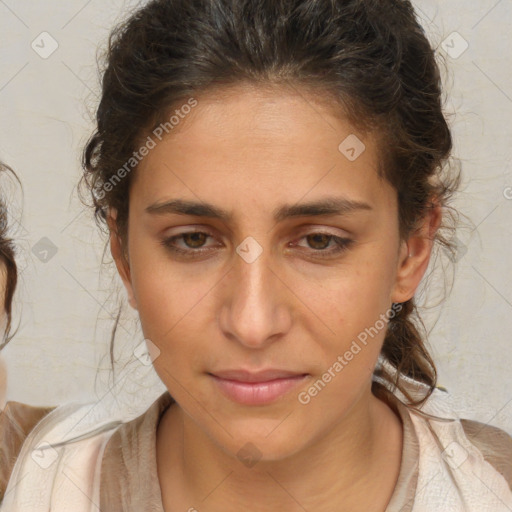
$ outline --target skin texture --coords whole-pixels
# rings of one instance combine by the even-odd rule
[[[399,241],[396,190],[377,176],[378,149],[372,136],[358,133],[347,121],[303,91],[257,89],[246,85],[197,96],[198,106],[144,158],[136,172],[130,193],[128,238],[123,251],[115,226],[116,211],[110,211],[111,250],[133,306],[138,310],[144,335],[159,349],[153,351],[155,369],[176,401],[161,420],[157,434],[157,466],[165,509],[210,511],[327,510],[384,510],[392,494],[399,471],[402,445],[402,423],[391,409],[371,393],[371,378],[384,338],[384,328],[306,405],[299,402],[297,393],[308,389],[351,345],[359,333],[370,327],[393,305],[411,299],[427,267],[432,247],[431,239],[441,220],[437,206],[407,241]],[[221,395],[208,373],[232,368],[279,368],[310,374],[305,383],[271,404],[260,406],[240,405]],[[314,201],[330,195],[370,203],[372,210],[359,210],[342,216],[298,217],[275,223],[271,212],[282,205]],[[157,215],[144,212],[148,206],[178,198],[212,203],[233,213],[230,222],[172,214]],[[174,254],[160,242],[166,238],[196,230],[207,233],[211,238],[180,238],[173,245],[192,251],[206,248],[208,252],[192,260]],[[352,163],[337,148],[352,133],[363,141],[367,149]],[[260,257],[248,264],[235,250],[250,235],[263,248]],[[335,241],[308,236],[319,232],[354,240],[345,251],[321,258],[336,246]],[[257,448],[258,462],[249,468],[236,455],[249,442]]]

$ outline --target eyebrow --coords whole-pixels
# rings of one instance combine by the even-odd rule
[[[328,216],[343,215],[358,211],[368,211],[373,210],[371,205],[361,201],[357,201],[342,197],[328,197],[319,200],[307,203],[288,205],[284,205],[275,209],[273,215],[275,222],[281,222],[285,219],[308,216]],[[160,203],[156,203],[149,206],[145,209],[146,213],[157,215],[164,215],[175,214],[210,218],[214,219],[218,219],[225,222],[229,222],[234,218],[232,213],[218,206],[204,202],[198,202],[180,199],[175,199]]]

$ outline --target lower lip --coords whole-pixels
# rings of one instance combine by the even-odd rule
[[[308,375],[300,375],[296,377],[276,379],[265,382],[242,382],[220,378],[214,375],[210,375],[219,387],[222,393],[235,402],[246,405],[264,405],[273,402],[290,391],[304,381]]]

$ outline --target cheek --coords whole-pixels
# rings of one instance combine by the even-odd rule
[[[328,275],[321,276],[314,282],[306,279],[296,280],[299,288],[297,293],[308,307],[303,307],[300,314],[303,327],[310,333],[310,338],[315,340],[316,350],[320,350],[325,371],[337,362],[337,368],[332,370],[337,376],[334,384],[330,386],[331,390],[346,386],[348,382],[353,384],[362,382],[370,377],[382,346],[388,325],[386,314],[391,306],[390,295],[392,286],[393,266],[391,252],[387,253],[376,244],[359,254],[356,263],[348,260]],[[330,393],[326,393],[323,398],[327,400]],[[338,355],[342,357],[342,362],[338,361]]]
[[[140,321],[144,337],[150,340],[158,349],[158,355],[153,361],[154,369],[161,379],[172,392],[173,396],[186,400],[180,390],[193,388],[195,384],[194,376],[196,372],[200,372],[204,364],[204,355],[207,351],[204,345],[207,340],[204,331],[203,321],[200,317],[208,306],[208,297],[204,288],[199,289],[200,285],[195,286],[179,275],[168,270],[163,272],[153,266],[140,268],[134,279]]]
[[[134,292],[143,329],[146,336],[152,336],[163,343],[169,336],[173,337],[194,319],[205,306],[207,302],[207,290],[206,283],[191,282],[169,269],[165,272],[161,272],[153,266],[142,269],[133,277]]]
[[[164,359],[174,367],[177,361],[195,357],[194,346],[200,353],[198,344],[206,342],[204,334],[205,314],[214,314],[212,302],[218,277],[210,272],[201,272],[173,262],[159,249],[155,249],[154,242],[149,250],[140,249],[144,244],[139,244],[133,251],[130,256],[132,285],[142,329],[145,336],[158,346]]]
[[[383,259],[359,257],[357,262],[347,262],[317,278],[313,281],[304,276],[296,280],[294,289],[305,304],[310,306],[312,311],[317,312],[320,318],[328,320],[333,326],[343,326],[344,332],[363,326],[390,306],[389,299],[392,288],[393,266]]]

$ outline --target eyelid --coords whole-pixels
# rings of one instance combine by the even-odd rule
[[[331,236],[336,236],[341,238],[353,236],[350,232],[344,229],[326,226],[324,225],[307,224],[299,227],[298,230],[300,236],[304,236],[304,234],[323,234]]]
[[[313,225],[309,225],[304,225],[298,228],[298,234],[294,235],[294,241],[295,241],[308,235],[319,234],[345,239],[351,236],[346,230],[336,233],[329,231],[334,228],[328,228],[324,226]],[[168,240],[172,238],[177,238],[184,235],[196,233],[206,234],[211,238],[215,238],[216,236],[212,230],[205,226],[192,226],[190,227],[185,227],[183,231],[169,234],[164,236],[164,239]]]

